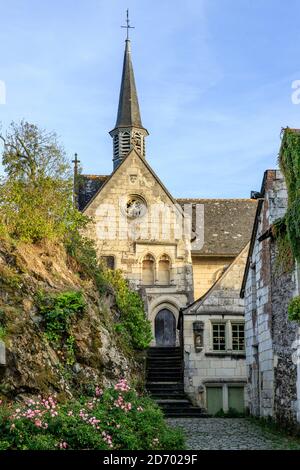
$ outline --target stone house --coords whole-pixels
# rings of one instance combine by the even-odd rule
[[[299,327],[297,323],[289,321],[287,311],[288,303],[295,295],[299,295],[299,273],[296,268],[291,271],[286,271],[279,268],[277,243],[272,234],[272,227],[275,221],[283,217],[287,208],[287,190],[282,173],[278,170],[267,170],[264,175],[253,230],[241,292],[241,296],[245,302],[245,328],[247,373],[248,383],[247,388],[249,407],[251,414],[263,417],[269,416],[280,422],[289,426],[294,426],[300,422],[300,369],[296,359],[297,349],[299,355]]]
[[[208,291],[205,295],[184,309],[182,313],[183,317],[184,333],[185,388],[190,397],[200,405],[208,410],[209,414],[214,414],[221,410],[228,412],[231,408],[242,413],[247,405],[246,384],[247,380],[246,371],[244,335],[244,304],[240,296],[240,291],[249,247],[248,243],[246,246],[228,268]]]

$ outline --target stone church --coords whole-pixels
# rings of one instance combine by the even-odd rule
[[[228,390],[223,390],[224,383],[238,384],[243,388],[246,374],[243,369],[243,307],[235,295],[240,290],[242,278],[241,269],[230,268],[240,255],[239,264],[243,269],[245,262],[245,250],[250,238],[257,200],[253,199],[175,199],[150,166],[151,157],[146,153],[146,139],[149,133],[142,123],[132,63],[130,39],[126,39],[118,111],[115,126],[109,133],[112,138],[113,156],[113,167],[111,175],[79,175],[75,195],[79,209],[93,220],[86,234],[95,241],[99,256],[111,269],[121,269],[132,285],[142,295],[153,332],[152,346],[159,350],[163,347],[174,348],[181,346],[183,352],[185,389],[194,403],[207,408],[207,401],[205,379],[210,378],[210,388],[216,387],[218,394],[211,390],[211,410],[228,409]],[[224,287],[218,295],[218,307],[213,304],[202,314],[199,308],[195,309],[195,304],[208,296],[227,272]],[[234,271],[235,281],[228,284],[228,279]],[[204,329],[205,342],[199,346],[201,336]],[[205,377],[198,378],[201,367]],[[231,293],[226,297],[227,283]],[[216,365],[216,361],[221,358],[225,360]],[[228,323],[224,313],[230,314]],[[202,189],[199,181],[199,194]],[[208,357],[209,352],[214,360]]]

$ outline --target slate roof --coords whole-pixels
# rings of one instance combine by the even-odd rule
[[[78,206],[79,210],[83,210],[87,204],[98,191],[109,177],[109,175],[80,175],[78,178]]]
[[[118,113],[115,128],[122,127],[134,127],[143,128],[141,119],[139,106],[136,88],[133,68],[131,58],[131,49],[130,40],[125,40],[125,51],[124,55],[123,68],[119,100]]]
[[[182,207],[186,204],[192,204],[193,210],[193,230],[197,231],[195,225],[196,204],[204,204],[204,244],[202,249],[197,251],[192,249],[192,253],[204,256],[220,255],[237,256],[250,240],[257,206],[257,201],[253,199],[177,199],[177,201]]]

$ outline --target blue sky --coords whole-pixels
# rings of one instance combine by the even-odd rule
[[[1,0],[0,49],[0,79],[6,83],[6,105],[0,105],[0,120],[5,129],[11,120],[25,119],[58,133],[71,160],[74,152],[78,152],[85,173],[108,174],[112,169],[112,143],[108,131],[114,127],[116,117],[123,56],[125,32],[119,25],[124,24],[126,7],[130,9],[131,22],[136,28],[131,32],[133,61],[143,123],[151,135],[147,139],[147,160],[175,197],[248,197],[252,189],[259,190],[264,170],[275,166],[280,142],[280,131],[283,126],[300,127],[300,105],[292,104],[292,82],[300,78],[299,50],[300,38],[300,0],[247,0],[102,0]]]

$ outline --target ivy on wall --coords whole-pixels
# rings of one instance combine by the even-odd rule
[[[287,229],[286,221],[285,217],[284,217],[275,221],[272,228],[272,232],[273,236],[276,241],[277,249],[278,250],[276,258],[275,268],[278,275],[292,271],[294,267],[294,256],[292,251]]]
[[[283,129],[282,142],[279,157],[279,166],[285,178],[288,194],[288,205],[286,214],[284,218],[281,222],[281,229],[277,233],[277,240],[282,241],[285,237],[285,241],[289,243],[293,258],[300,262],[300,133],[296,130],[288,128]],[[276,237],[276,228],[275,230],[275,239]]]

